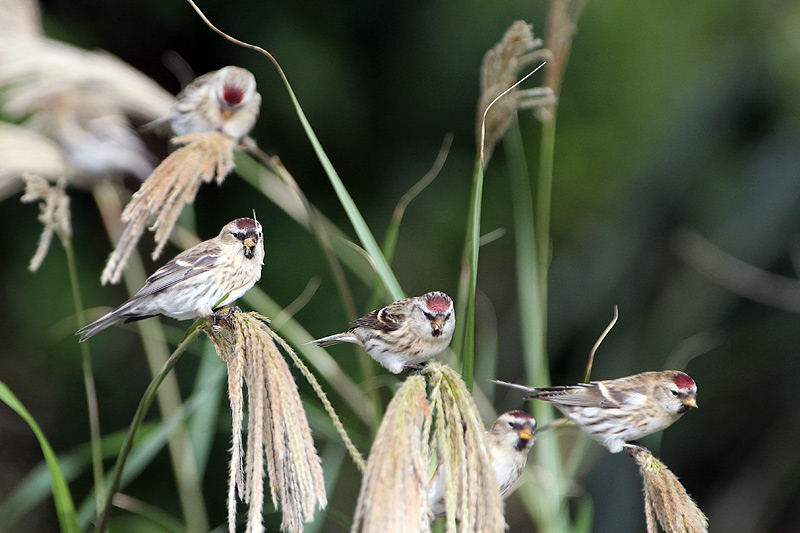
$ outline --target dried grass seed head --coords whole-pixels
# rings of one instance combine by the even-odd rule
[[[151,257],[156,260],[164,248],[175,224],[184,206],[194,201],[201,184],[210,182],[215,179],[217,184],[221,184],[234,167],[233,156],[234,139],[218,132],[189,135],[173,139],[174,143],[185,144],[173,152],[158,166],[133,196],[120,217],[127,227],[107,262],[101,277],[102,284],[109,282],[116,283],[120,280],[124,269],[146,226],[152,223],[151,230],[155,232],[156,247]]]
[[[665,532],[697,533],[708,533],[708,521],[705,515],[689,495],[678,479],[665,464],[652,455],[650,451],[640,446],[628,445],[628,451],[633,456],[643,478],[645,502],[645,510],[648,532],[657,532],[658,528],[655,523],[654,515]]]
[[[431,409],[426,397],[425,380],[420,374],[407,378],[388,406],[372,445],[361,487],[351,531],[368,533],[429,531],[428,506],[428,473],[429,455],[428,440],[430,435]]]
[[[34,271],[38,270],[49,248],[54,232],[64,241],[70,240],[72,235],[71,220],[69,204],[69,198],[66,193],[66,180],[62,179],[52,186],[42,177],[26,173],[23,177],[26,184],[25,193],[21,198],[22,203],[28,203],[39,201],[40,212],[38,219],[44,226],[36,252],[29,265],[29,270]]]
[[[303,523],[313,520],[315,509],[325,507],[327,503],[320,461],[315,449],[306,415],[290,370],[274,343],[265,318],[257,314],[233,311],[229,319],[231,328],[207,325],[204,329],[214,343],[221,358],[226,361],[229,371],[229,395],[233,418],[233,442],[231,455],[228,510],[229,530],[235,532],[236,516],[236,494],[249,505],[247,524],[247,531],[261,531],[263,518],[263,478],[265,469],[269,477],[273,504],[282,511],[282,531],[303,532]],[[246,451],[242,439],[244,412],[243,380],[247,386],[249,402],[248,409],[248,434]]]
[[[533,107],[548,101],[552,96],[551,90],[538,88],[521,91],[516,87],[495,102],[497,98],[516,83],[521,70],[549,56],[549,51],[540,49],[542,43],[541,39],[534,39],[532,26],[522,21],[516,21],[508,29],[499,43],[486,52],[483,59],[480,78],[480,91],[476,119],[476,137],[479,144],[483,138],[486,161],[490,158],[495,146],[504,135],[517,109],[524,107]]]

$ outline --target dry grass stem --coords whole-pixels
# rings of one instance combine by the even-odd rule
[[[458,531],[503,532],[506,526],[503,514],[503,508],[486,437],[486,432],[475,404],[460,375],[448,366],[434,362],[427,365],[423,373],[427,378],[430,389],[430,400],[435,418],[433,433],[431,440],[437,448],[439,459],[439,469],[443,470],[446,487],[445,496],[447,515],[447,532],[452,533]]]
[[[489,160],[495,146],[504,135],[515,114],[517,109],[535,107],[551,102],[553,98],[551,89],[545,88],[520,90],[515,87],[509,90],[517,81],[518,76],[524,68],[549,57],[549,50],[539,49],[542,44],[541,39],[534,39],[532,26],[522,21],[516,21],[508,29],[500,42],[488,51],[484,56],[481,69],[480,96],[478,104],[476,126],[476,137],[479,144],[484,138],[485,161]],[[504,91],[509,91],[503,97],[495,101]]]
[[[233,157],[234,139],[219,132],[174,137],[173,142],[183,145],[168,156],[153,172],[131,199],[120,217],[127,226],[115,249],[109,258],[101,277],[102,284],[119,281],[130,254],[136,246],[147,224],[152,222],[151,231],[155,232],[156,247],[151,257],[156,260],[167,243],[170,234],[184,206],[188,203],[193,203],[201,184],[211,182],[216,176],[216,184],[221,184],[234,167]]]
[[[21,198],[22,203],[30,203],[36,201],[40,201],[39,207],[40,211],[38,219],[44,226],[36,252],[28,265],[29,270],[35,272],[40,267],[49,248],[53,234],[57,234],[64,242],[71,239],[72,232],[70,216],[69,199],[65,191],[66,187],[66,180],[62,178],[56,184],[51,186],[43,177],[27,174],[23,176],[26,185],[24,194]]]
[[[431,421],[431,410],[426,395],[425,379],[418,374],[407,378],[388,406],[372,445],[358,499],[351,532],[380,533],[413,533],[429,531],[428,477],[429,453],[428,443]]]
[[[646,448],[632,446],[627,449],[638,466],[644,482],[645,510],[648,533],[658,533],[655,517],[665,532],[670,533],[706,533],[708,529],[708,522],[706,517],[698,506],[691,498],[676,476]]]
[[[263,532],[264,471],[269,475],[272,502],[282,513],[281,531],[303,532],[303,523],[313,519],[316,508],[324,508],[327,504],[320,461],[315,449],[310,429],[297,388],[288,366],[273,342],[273,335],[264,318],[257,314],[234,311],[229,320],[232,328],[207,326],[204,330],[214,342],[218,354],[229,366],[229,393],[233,422],[233,439],[230,468],[228,512],[229,531],[234,532],[236,523],[236,495],[248,504],[247,532]],[[248,387],[248,434],[246,451],[242,442],[244,407],[243,380]]]
[[[572,41],[576,30],[577,21],[588,0],[551,0],[547,23],[547,48],[552,52],[552,58],[548,62],[544,77],[545,85],[556,97],[560,94],[560,90],[570,53]],[[550,122],[554,116],[554,108],[555,100],[550,102],[536,108],[537,118],[544,122]]]

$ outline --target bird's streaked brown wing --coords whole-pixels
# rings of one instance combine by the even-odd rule
[[[183,252],[161,267],[147,279],[145,285],[133,298],[139,298],[159,292],[173,285],[178,282],[206,272],[216,267],[222,257],[220,248],[216,245],[206,242]]]
[[[352,324],[357,327],[364,327],[385,332],[389,332],[399,330],[406,318],[405,312],[401,311],[407,307],[407,300],[401,300],[390,304],[380,309],[375,310],[364,316],[353,321]]]
[[[525,398],[531,398],[543,400],[556,404],[585,407],[619,407],[619,402],[615,399],[604,394],[603,390],[595,383],[569,386],[539,387],[531,390],[532,394]]]

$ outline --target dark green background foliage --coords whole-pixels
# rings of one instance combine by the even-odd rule
[[[800,343],[799,296],[792,312],[737,296],[687,265],[678,252],[683,229],[695,230],[725,251],[760,268],[795,279],[800,241],[800,5],[792,2],[589,2],[580,21],[562,93],[556,143],[548,331],[553,382],[580,381],[590,347],[619,304],[620,320],[598,352],[593,378],[603,379],[684,364],[699,385],[699,407],[649,445],[673,469],[710,518],[712,531],[796,531],[800,524]],[[406,293],[456,289],[474,154],[474,121],[481,57],[515,19],[526,19],[541,37],[547,5],[542,2],[350,2],[209,0],[200,4],[220,28],[271,51],[282,65],[331,160],[380,241],[396,201],[431,166],[445,134],[454,132],[454,144],[441,176],[407,209],[393,266]],[[46,33],[82,47],[108,49],[176,93],[180,85],[160,61],[167,50],[175,50],[198,74],[233,63],[255,73],[264,104],[253,136],[266,152],[278,155],[313,202],[342,228],[350,227],[273,67],[261,56],[230,44],[210,32],[183,1],[47,1],[43,7]],[[13,197],[0,204],[4,229],[0,235],[0,376],[31,410],[59,452],[89,440],[72,303],[63,251],[55,245],[38,274],[26,270],[40,231],[35,209]],[[234,175],[221,187],[203,186],[195,206],[198,234],[208,239],[226,222],[255,210],[265,229],[267,258],[260,287],[284,306],[291,302],[314,276],[321,279],[320,291],[296,317],[315,336],[342,330],[348,320],[316,240]],[[509,188],[503,150],[500,146],[486,174],[483,232],[508,227],[507,235],[482,248],[479,273],[478,350],[497,335],[498,378],[514,380],[523,375]],[[149,378],[137,335],[113,328],[92,340],[103,432],[126,428]],[[641,531],[644,527],[640,479],[627,455],[612,456],[594,444],[580,473],[579,488],[593,495],[596,532]],[[116,305],[126,298],[123,287],[100,287],[99,276],[110,248],[92,196],[85,191],[71,190],[76,250],[87,307]],[[9,409],[0,406],[0,499],[42,458],[31,432]],[[224,523],[229,416],[225,402],[204,486],[212,525]],[[127,492],[179,515],[168,456],[164,453]],[[350,515],[359,478],[349,465],[340,483],[352,488],[331,495],[332,515]],[[524,111],[519,118],[531,169],[536,168],[540,124]],[[531,527],[518,497],[506,503],[512,532]],[[188,354],[175,368],[182,386],[190,387],[198,358]],[[518,395],[498,390],[494,406],[500,411],[519,407]],[[350,350],[331,351],[353,373],[358,368]],[[370,291],[353,280],[358,305],[365,306]],[[72,486],[79,502],[90,484],[88,475]],[[328,518],[324,531],[344,531],[343,520]],[[167,143],[153,136],[151,147],[163,156]],[[172,247],[148,272],[178,251]],[[153,246],[148,234],[139,248]],[[48,502],[37,513],[53,513]]]

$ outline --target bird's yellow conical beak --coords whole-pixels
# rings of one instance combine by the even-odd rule
[[[525,440],[529,440],[534,438],[533,434],[530,430],[526,429],[522,429],[518,434],[521,439]]]
[[[432,328],[437,331],[442,331],[444,326],[444,317],[439,316],[432,323]]]
[[[693,398],[686,398],[682,403],[686,406],[692,408],[698,408],[698,406],[695,399]]]

